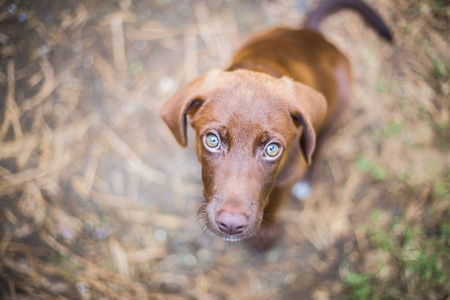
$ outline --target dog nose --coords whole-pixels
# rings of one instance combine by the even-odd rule
[[[218,213],[216,218],[216,222],[220,230],[231,235],[242,233],[248,226],[248,218],[245,214],[241,213],[235,213],[224,210]]]

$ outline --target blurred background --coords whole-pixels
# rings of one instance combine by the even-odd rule
[[[303,203],[292,198],[281,213],[282,235],[275,247],[264,253],[252,253],[245,243],[228,244],[207,233],[196,213],[203,196],[200,169],[193,146],[193,131],[189,131],[189,145],[185,150],[179,146],[158,115],[159,108],[180,86],[211,69],[226,67],[233,53],[250,34],[278,25],[297,27],[318,1],[306,0],[248,1],[226,0],[196,1],[174,0],[80,0],[62,1],[0,0],[0,299],[449,299],[450,188],[449,123],[450,59],[449,2],[445,0],[365,0],[383,16],[394,33],[395,44],[384,43],[356,14],[345,11],[327,18],[322,27],[324,35],[348,55],[354,70],[353,109],[325,150],[319,178],[309,199]]]

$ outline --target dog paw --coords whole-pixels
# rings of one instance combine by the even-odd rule
[[[249,240],[249,245],[251,249],[258,251],[265,251],[272,247],[275,243],[278,237],[278,232],[276,224],[269,224],[271,225],[264,224],[266,225],[261,225],[261,226],[255,236],[251,237]]]
[[[308,199],[311,194],[312,189],[310,183],[306,181],[301,181],[294,185],[293,189],[292,190],[292,195],[296,198],[301,201],[304,201]]]

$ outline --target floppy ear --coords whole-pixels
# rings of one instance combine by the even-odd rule
[[[210,79],[215,71],[203,75],[191,82],[185,85],[179,90],[161,107],[160,114],[161,118],[165,121],[174,136],[179,144],[184,147],[187,145],[186,131],[187,123],[187,115],[193,116],[198,109],[203,103],[207,97],[206,92],[206,85],[205,81]]]
[[[298,82],[293,81],[287,77],[283,77],[287,82],[291,91],[291,99],[288,100],[289,110],[296,126],[302,126],[303,130],[300,140],[300,147],[307,163],[311,164],[312,155],[314,151],[316,142],[316,136],[315,129],[322,124],[327,112],[327,104],[326,100],[322,94],[310,87]]]

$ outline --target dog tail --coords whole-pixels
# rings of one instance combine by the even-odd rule
[[[316,9],[310,12],[307,16],[306,22],[305,26],[313,30],[318,31],[321,21],[326,17],[342,9],[350,9],[355,11],[359,13],[364,18],[367,23],[377,31],[379,35],[388,41],[393,41],[393,36],[391,32],[378,13],[376,12],[369,6],[360,0],[325,0],[318,5]]]

